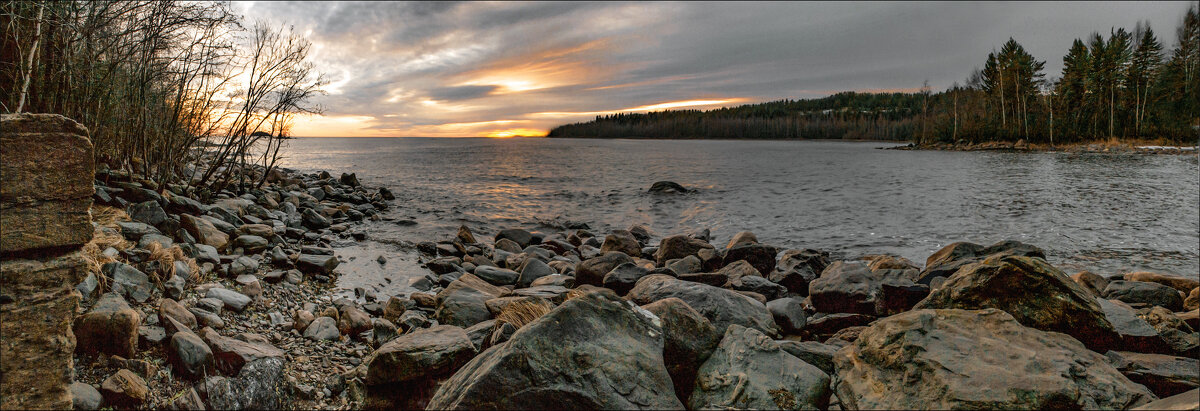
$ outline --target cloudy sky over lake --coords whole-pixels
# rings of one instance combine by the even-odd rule
[[[325,116],[298,120],[292,132],[298,136],[499,136],[543,133],[554,125],[589,120],[599,114],[682,108],[702,109],[787,98],[819,98],[840,91],[913,91],[927,79],[935,91],[962,81],[1011,35],[1045,64],[1048,78],[1060,75],[1063,55],[1074,39],[1098,31],[1106,35],[1115,26],[1131,30],[1138,21],[1149,21],[1168,51],[1176,46],[1175,32],[1189,2],[1007,3],[912,2],[812,3],[629,3],[609,2],[587,3],[391,3],[243,2],[233,6],[248,18],[290,24],[314,44],[313,61],[329,78],[328,94],[316,101],[326,108]]]

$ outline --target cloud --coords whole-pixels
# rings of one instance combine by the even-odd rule
[[[1061,71],[1061,58],[1073,39],[1115,26],[1131,28],[1138,20],[1149,20],[1169,48],[1174,47],[1174,31],[1188,3],[1126,3],[921,3],[899,2],[826,3],[528,2],[351,2],[235,3],[248,18],[292,25],[314,43],[312,60],[332,81],[318,103],[327,108],[326,115],[297,122],[294,135],[372,135],[429,136],[522,134],[613,112],[678,107],[704,108],[784,98],[812,98],[847,90],[913,90],[927,79],[936,90],[965,79],[990,51],[1011,36],[1046,63],[1049,78]],[[694,101],[721,103],[670,106]]]

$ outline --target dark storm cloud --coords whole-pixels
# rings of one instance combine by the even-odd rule
[[[235,5],[249,17],[291,24],[315,43],[313,59],[332,81],[322,101],[329,119],[346,118],[345,134],[474,135],[501,129],[546,129],[560,123],[585,120],[601,112],[690,100],[751,102],[783,98],[811,98],[846,90],[913,90],[927,80],[936,90],[964,80],[989,52],[1011,36],[1046,63],[1047,77],[1059,76],[1062,56],[1074,39],[1148,20],[1169,50],[1175,47],[1174,32],[1189,2],[1075,3],[959,3],[955,2],[767,3],[543,3],[418,2],[414,3],[261,3]]]

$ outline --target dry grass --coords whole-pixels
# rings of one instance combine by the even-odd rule
[[[511,324],[518,329],[531,322],[539,318],[553,309],[553,305],[547,301],[529,299],[511,302],[504,307],[497,316],[495,326],[498,328],[504,324]]]
[[[568,291],[564,300],[564,301],[579,297],[587,294],[590,290],[582,290],[577,288],[573,288]]]
[[[83,255],[88,267],[88,271],[96,274],[97,281],[100,285],[100,290],[105,290],[109,287],[107,277],[99,274],[103,265],[112,262],[117,262],[117,259],[103,254],[103,251],[110,247],[120,250],[128,249],[132,244],[124,238],[116,224],[117,221],[129,221],[130,217],[123,209],[99,205],[94,205],[91,209],[92,220],[98,224],[94,231],[92,240],[85,244],[82,248]],[[107,228],[112,230],[103,230]]]
[[[183,261],[188,265],[189,271],[188,282],[194,282],[198,280],[199,267],[195,260],[187,257],[178,245],[174,245],[164,248],[158,243],[150,242],[146,248],[150,253],[149,260],[153,260],[158,261],[158,271],[153,273],[148,273],[156,283],[161,283],[161,279],[165,278],[169,279],[174,274],[174,261]]]

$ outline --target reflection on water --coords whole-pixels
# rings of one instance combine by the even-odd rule
[[[448,239],[462,223],[487,237],[503,227],[516,226],[549,232],[573,222],[586,222],[597,233],[641,223],[664,235],[710,228],[718,244],[739,230],[752,230],[761,241],[780,246],[819,248],[851,257],[871,253],[894,253],[922,264],[928,255],[952,241],[970,241],[986,244],[1008,238],[1046,248],[1051,261],[1068,271],[1086,268],[1105,275],[1145,269],[1197,277],[1200,265],[1200,181],[1196,156],[908,151],[876,150],[887,144],[814,141],[685,141],[518,139],[348,139],[308,138],[291,140],[284,166],[309,171],[356,172],[364,184],[388,186],[399,198],[388,216],[418,221],[415,226],[374,223],[373,239],[404,248],[417,241]],[[657,180],[672,180],[700,191],[685,195],[648,195],[644,190]]]

